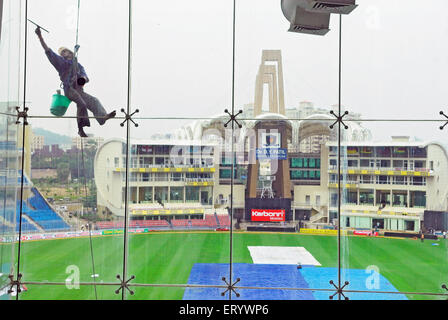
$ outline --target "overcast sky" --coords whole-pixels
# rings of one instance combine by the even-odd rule
[[[132,24],[133,31],[131,108],[140,110],[137,128],[132,127],[132,137],[144,138],[156,132],[163,132],[191,121],[147,119],[162,117],[211,117],[232,106],[232,50],[233,0],[181,0],[161,1],[133,0]],[[424,2],[417,0],[358,0],[359,7],[347,16],[343,16],[343,42],[342,103],[347,110],[363,114],[364,119],[445,119],[438,114],[441,109],[448,113],[447,73],[448,69],[448,2],[444,0],[429,0]],[[339,16],[332,15],[329,33],[325,37],[288,33],[289,23],[283,15],[279,0],[237,0],[236,16],[235,89],[235,109],[254,101],[255,80],[263,49],[277,49],[282,51],[286,107],[297,107],[300,101],[312,101],[316,107],[328,108],[338,102],[338,44]],[[109,111],[125,108],[127,99],[128,0],[81,0],[81,14],[79,34],[79,61],[84,66],[91,81],[85,88],[86,92],[98,97]],[[43,34],[48,45],[56,51],[59,46],[73,47],[75,43],[77,0],[29,0],[28,17],[51,31]],[[49,115],[49,103],[60,82],[57,74],[48,61],[34,33],[34,27],[29,24],[27,90],[27,100],[32,101],[30,115]],[[391,135],[415,135],[423,139],[447,139],[448,125],[444,131],[437,129],[443,122],[365,122],[366,126],[373,129],[374,138],[384,138]],[[77,132],[76,119],[32,119],[32,125],[72,136]],[[119,121],[111,121],[102,127],[93,119],[92,126],[85,132],[108,138],[125,135],[125,129],[119,126]],[[75,115],[75,106],[71,105],[67,115]]]

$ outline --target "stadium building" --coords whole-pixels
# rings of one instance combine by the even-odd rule
[[[244,109],[249,111],[250,117],[244,118],[244,112],[233,134],[225,125],[228,121],[228,114],[223,113],[208,120],[199,120],[169,133],[170,139],[131,140],[129,159],[129,194],[125,194],[126,176],[126,145],[124,140],[109,140],[99,147],[95,160],[95,179],[98,191],[98,212],[106,216],[124,217],[126,200],[128,199],[130,216],[134,224],[171,227],[176,226],[210,226],[210,221],[226,221],[219,226],[229,227],[229,208],[233,207],[233,216],[238,226],[249,230],[255,226],[280,226],[284,230],[295,230],[299,227],[320,228],[334,228],[337,223],[338,201],[338,157],[336,129],[331,127],[336,118],[328,110],[314,109],[309,102],[303,103],[296,113],[300,118],[288,118],[285,113],[294,114],[293,109],[284,107],[281,55],[279,50],[264,50],[257,78],[254,104],[247,104]],[[440,182],[448,179],[448,154],[440,143],[415,141],[408,137],[394,137],[389,141],[373,141],[371,131],[361,125],[360,114],[348,115],[347,129],[343,129],[341,152],[341,227],[352,229],[370,229],[419,232],[426,211],[446,213],[448,205],[448,187]],[[269,111],[262,110],[263,87],[266,83],[269,90]]]

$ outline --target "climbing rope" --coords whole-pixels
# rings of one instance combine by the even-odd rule
[[[96,301],[98,299],[97,295],[96,284],[95,277],[96,279],[95,264],[94,255],[93,251],[92,232],[92,228],[88,222],[89,237],[90,249],[90,250],[92,266],[92,272],[94,287]],[[81,146],[82,160],[82,164],[84,180],[84,184],[85,198],[87,204],[88,195],[87,188],[87,184],[86,179],[87,181],[85,166],[84,148],[83,145],[83,138],[81,138]]]
[[[76,37],[74,51],[73,61],[72,65],[72,69],[70,73],[70,80],[77,81],[78,66],[78,62],[79,40],[79,30],[80,8],[80,0],[77,0],[77,16],[76,33]],[[92,233],[92,227],[89,222],[88,224],[89,238],[91,259],[92,267],[92,273],[93,281],[94,285],[95,299],[98,300],[96,285],[96,280],[95,264],[93,248]],[[83,142],[83,138],[81,138],[82,167],[83,168],[85,200],[87,204],[88,197],[87,186],[87,180],[85,166],[85,162]],[[73,82],[71,82],[70,85],[73,85]]]

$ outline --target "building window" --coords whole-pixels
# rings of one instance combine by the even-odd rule
[[[384,219],[372,219],[372,228],[377,229],[384,229]]]
[[[415,229],[415,221],[409,221],[405,220],[405,230],[408,231],[414,231]]]
[[[376,176],[376,183],[379,184],[390,184],[390,178],[389,176],[379,175],[381,176]]]
[[[407,207],[408,203],[407,202],[407,192],[405,191],[393,191],[393,197],[392,206],[399,207]]]
[[[171,181],[182,181],[183,175],[182,173],[171,173]]]
[[[349,204],[357,204],[357,191],[347,191],[346,196],[346,203]]]
[[[183,192],[184,188],[182,187],[171,187],[170,190],[170,202],[184,202],[184,196]]]
[[[391,164],[390,160],[380,160],[380,168],[390,168],[390,164]]]
[[[377,190],[376,193],[376,205],[383,207],[387,205],[389,206],[390,204],[390,196],[391,196],[389,191],[385,191]]]
[[[374,191],[372,190],[360,190],[359,201],[361,205],[373,205],[374,203]]]
[[[199,202],[199,187],[191,186],[187,186],[185,190],[185,198],[186,202]],[[221,194],[220,193],[220,198],[223,199],[223,195]]]
[[[369,167],[369,163],[370,163],[369,159],[361,159],[360,162],[360,167],[363,168],[367,168]]]
[[[306,195],[305,200],[306,205],[310,205],[310,195]]]
[[[394,157],[407,158],[409,155],[409,148],[407,147],[393,147],[392,150],[392,156]]]
[[[358,167],[358,161],[356,160],[348,160],[348,167]]]
[[[373,176],[365,175],[361,175],[360,178],[360,183],[363,184],[370,184],[374,183],[374,181]]]
[[[426,192],[422,191],[410,191],[410,207],[419,208],[425,208],[426,206]]]
[[[426,184],[426,177],[413,177],[411,178],[412,180],[411,185],[421,186],[425,186]]]
[[[330,159],[329,163],[330,169],[335,169],[337,165],[337,160],[333,159]]]
[[[330,196],[330,206],[333,207],[339,206],[338,205],[338,194],[336,193],[331,193]]]
[[[165,202],[168,200],[168,187],[154,187],[154,200],[158,201]]]
[[[375,149],[376,157],[391,157],[392,152],[390,147],[376,147]]]
[[[140,187],[139,190],[139,203],[145,203],[152,202],[153,200],[153,188],[151,187]]]
[[[393,179],[393,184],[396,185],[407,185],[407,177],[401,176],[394,176]]]

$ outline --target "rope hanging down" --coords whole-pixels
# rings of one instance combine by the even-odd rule
[[[70,76],[72,86],[75,81],[78,81],[77,77],[78,69],[78,52],[80,47],[79,42],[79,29],[80,7],[80,0],[78,0],[77,11],[76,37],[73,58],[73,62],[71,71]],[[93,250],[92,233],[92,228],[89,222],[88,224],[89,238],[90,245],[90,249],[92,265],[92,275],[93,279],[95,296],[96,300],[98,300],[96,285],[96,280],[95,263]],[[83,142],[83,138],[81,138],[81,144],[82,162],[84,181],[84,185],[85,201],[87,202],[88,197],[86,177],[85,162]]]
[[[78,52],[80,47],[79,42],[79,28],[80,8],[80,0],[78,0],[77,11],[76,33],[75,45],[76,46],[74,46],[72,67],[69,76],[70,80],[70,84],[71,86],[77,81],[78,81],[77,77],[78,71]]]

